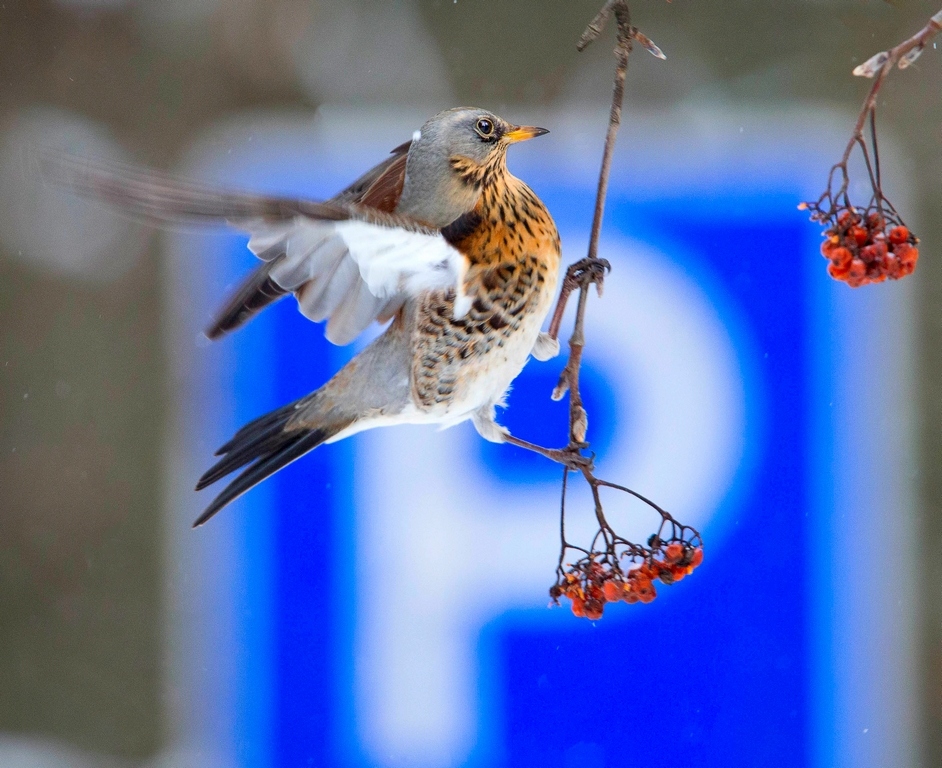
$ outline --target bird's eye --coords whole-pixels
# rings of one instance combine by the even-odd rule
[[[490,119],[482,118],[476,122],[476,130],[482,138],[489,139],[494,137],[495,128],[493,123]]]

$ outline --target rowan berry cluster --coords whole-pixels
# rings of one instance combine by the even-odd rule
[[[662,541],[652,536],[655,546],[640,562],[635,561],[624,571],[617,560],[600,553],[593,553],[569,567],[550,590],[550,596],[557,605],[561,597],[570,598],[573,615],[594,620],[601,618],[606,604],[622,601],[628,603],[649,603],[657,597],[655,582],[659,580],[664,584],[676,583],[691,573],[703,560],[703,548],[682,540]]]
[[[902,223],[890,221],[878,211],[871,211],[865,215],[852,208],[846,208],[823,222],[832,224],[824,231],[825,241],[820,248],[823,256],[829,260],[828,272],[834,279],[842,281],[853,287],[882,282],[887,279],[901,279],[914,271],[919,254],[917,246],[918,240]]]

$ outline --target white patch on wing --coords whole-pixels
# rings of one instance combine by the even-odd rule
[[[400,306],[405,299],[429,290],[456,289],[454,313],[460,318],[469,311],[472,301],[462,291],[468,261],[438,233],[416,231],[356,220],[322,221],[299,217],[290,222],[271,223],[257,220],[246,224],[251,233],[249,248],[259,259],[270,260],[283,253],[285,257],[271,271],[271,278],[282,287],[296,293],[301,312],[313,321],[329,320],[327,338],[338,344],[348,344],[375,319]]]
[[[359,266],[361,275],[374,295],[384,298],[403,292],[413,295],[425,290],[454,287],[462,275],[464,257],[439,234],[431,234],[378,226],[357,221],[344,221],[335,224],[336,230],[347,245],[351,255]]]
[[[292,221],[273,224],[260,219],[238,224],[240,228],[249,231],[251,235],[248,245],[249,250],[261,259],[263,254],[284,241],[287,235],[295,225]]]

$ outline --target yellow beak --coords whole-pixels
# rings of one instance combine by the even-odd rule
[[[548,129],[531,126],[517,126],[510,131],[504,134],[504,139],[510,143],[515,143],[528,140],[545,134],[549,133]]]

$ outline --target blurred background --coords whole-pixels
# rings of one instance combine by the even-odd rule
[[[829,631],[834,685],[810,649],[769,671],[751,657],[723,657],[720,636],[692,654],[698,685],[730,693],[705,716],[695,695],[676,707],[669,693],[693,672],[680,665],[669,683],[642,646],[625,658],[633,688],[602,695],[619,637],[583,647],[572,633],[592,631],[557,610],[548,630],[540,624],[554,565],[551,543],[533,592],[473,611],[484,630],[459,675],[477,680],[473,705],[426,702],[459,714],[470,705],[482,725],[398,721],[367,670],[397,665],[359,617],[384,611],[361,594],[349,631],[339,599],[318,614],[310,602],[317,571],[283,572],[284,532],[253,528],[251,503],[219,519],[206,537],[187,528],[205,499],[183,497],[213,450],[239,422],[314,386],[342,359],[296,327],[329,365],[265,374],[262,394],[242,381],[271,351],[264,330],[215,352],[194,340],[213,304],[250,264],[239,239],[160,233],[37,184],[29,166],[28,147],[46,144],[97,158],[123,160],[246,186],[325,195],[374,162],[440,108],[469,103],[554,131],[544,157],[534,142],[511,168],[534,183],[572,238],[566,261],[578,259],[605,127],[612,71],[610,36],[580,56],[573,45],[600,3],[595,0],[353,0],[8,0],[0,5],[0,685],[0,764],[13,766],[264,765],[628,765],[647,748],[689,765],[942,765],[942,315],[942,52],[931,48],[910,71],[894,73],[881,94],[878,118],[893,182],[887,193],[923,240],[921,261],[909,283],[849,305],[848,288],[834,295],[816,251],[818,233],[793,209],[797,200],[817,195],[850,130],[868,84],[849,75],[856,64],[918,31],[939,6],[912,0],[782,0],[774,3],[635,0],[633,21],[669,55],[665,63],[636,51],[629,66],[625,125],[615,171],[613,228],[642,244],[624,248],[644,287],[705,285],[702,328],[727,328],[731,363],[715,372],[718,392],[728,392],[729,467],[713,468],[717,488],[689,493],[690,506],[721,509],[731,528],[783,508],[778,564],[737,551],[727,567],[756,594],[799,595],[775,625],[799,627],[802,649],[820,646],[818,626],[894,625],[869,651],[903,668],[894,690],[854,687],[854,664],[839,664],[854,632]],[[777,442],[775,393],[761,370],[762,355],[790,345],[760,334],[762,290],[782,305],[777,328],[798,314],[794,359],[778,376],[808,376],[794,407],[815,415],[817,394],[832,406],[837,392],[855,393],[850,415]],[[339,520],[353,510],[382,528],[370,490],[393,480],[351,473],[356,457],[396,455],[392,432],[294,468],[294,489],[312,472],[365,490],[325,501]],[[676,197],[696,199],[704,226],[730,221],[732,240],[712,242],[702,264],[666,243],[646,262],[644,231],[667,233],[685,217]],[[842,508],[817,529],[812,520],[849,456],[866,482],[889,478],[874,518]],[[303,615],[311,648],[333,648],[342,675],[297,674],[283,662],[301,643],[275,616],[274,603]],[[792,453],[791,439],[837,463],[793,470],[801,487],[780,497],[757,489],[765,466]],[[779,282],[729,267],[778,254],[763,230],[749,227],[756,210],[801,248]],[[699,598],[667,603],[642,630],[668,647]],[[545,648],[559,636],[588,655],[584,667],[544,669],[527,648]],[[384,544],[337,524],[331,548],[353,536],[363,569],[386,567]],[[313,709],[297,709],[285,678],[326,686]],[[832,604],[815,600],[817,579],[841,586],[833,562],[846,564],[848,589]],[[858,699],[872,700],[857,743],[840,731]],[[875,518],[880,536],[835,556],[835,519],[858,545]],[[530,661],[537,699],[503,683]],[[872,752],[864,737],[877,730],[884,694],[892,730]],[[731,609],[690,617],[691,634],[723,615],[733,628],[742,616]],[[217,670],[207,638],[222,638],[228,661]],[[405,444],[435,447],[438,434],[406,432]],[[780,726],[750,724],[763,699]],[[257,496],[269,517],[283,510],[274,491]],[[607,616],[598,624],[639,636],[640,628]],[[539,729],[568,736],[541,753]],[[617,726],[584,713],[621,707]],[[755,634],[753,653],[772,658],[778,651]],[[637,488],[657,498],[658,483],[636,475]],[[862,438],[853,431],[856,416],[876,426]],[[600,440],[616,441],[616,423],[600,428]],[[484,454],[481,466],[503,467],[505,458]],[[833,379],[844,383],[829,392],[812,385]],[[422,728],[455,736],[421,740]],[[412,497],[391,495],[406,515]],[[304,710],[318,723],[293,727]],[[736,685],[754,691],[735,705]],[[630,322],[599,334],[632,333]],[[745,130],[750,147],[730,150]],[[797,293],[778,290],[794,274]],[[752,197],[733,187],[749,177]],[[805,539],[786,538],[800,523]]]

